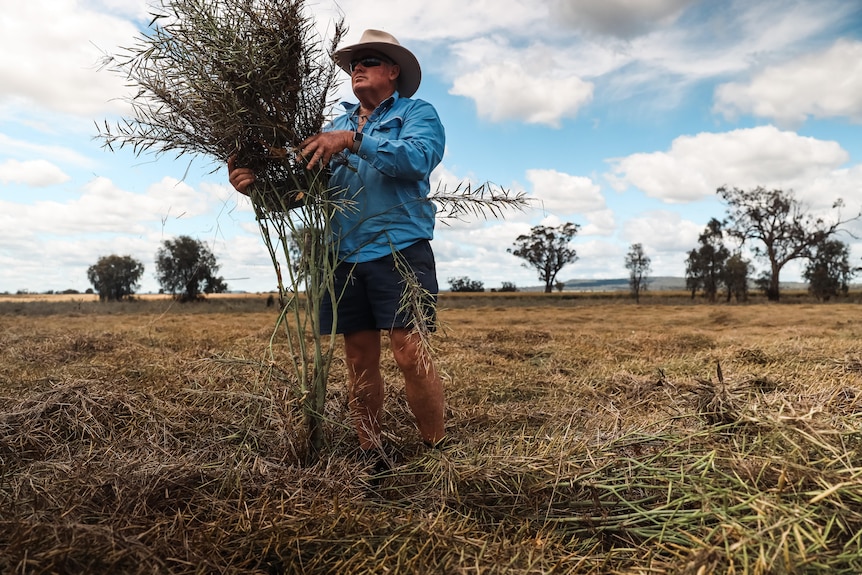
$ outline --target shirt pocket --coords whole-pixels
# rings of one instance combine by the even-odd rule
[[[374,133],[379,137],[391,140],[399,139],[401,130],[403,125],[403,119],[399,116],[394,116],[396,117],[389,118],[379,124]]]

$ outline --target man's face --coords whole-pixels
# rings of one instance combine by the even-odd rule
[[[395,82],[401,69],[385,56],[377,52],[361,51],[355,54],[351,61],[351,82],[354,93],[359,93],[364,91],[375,92],[385,92],[395,87]]]

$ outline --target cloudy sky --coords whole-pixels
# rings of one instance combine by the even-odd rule
[[[492,288],[508,280],[522,287],[539,284],[534,272],[505,250],[532,226],[574,222],[582,227],[574,243],[579,259],[561,272],[559,279],[625,277],[624,258],[630,244],[641,243],[651,260],[653,276],[683,276],[686,255],[710,218],[726,214],[714,191],[721,186],[791,189],[812,211],[827,213],[836,197],[846,200],[845,216],[862,208],[862,3],[852,0],[436,0],[308,0],[322,30],[341,12],[350,28],[346,41],[355,42],[366,27],[388,30],[420,57],[424,80],[416,96],[435,104],[447,130],[447,153],[433,180],[447,184],[490,182],[535,198],[533,209],[499,220],[440,223],[434,243],[441,287],[452,277],[467,276]],[[275,288],[275,276],[248,203],[229,188],[225,169],[210,158],[176,160],[102,149],[96,124],[128,115],[123,79],[99,67],[102,56],[130,45],[150,21],[147,0],[31,0],[7,4],[0,15],[0,292],[87,289],[86,269],[105,254],[131,255],[145,264],[141,292],[156,291],[154,256],[162,241],[186,233],[206,243],[216,256],[232,290],[265,291]],[[852,247],[852,263],[862,266],[862,242],[842,236]],[[799,280],[799,266],[788,268],[781,280]]]

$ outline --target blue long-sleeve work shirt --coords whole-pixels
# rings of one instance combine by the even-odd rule
[[[378,106],[369,117],[362,130],[363,138],[357,154],[346,152],[340,161],[337,157],[332,163],[331,190],[350,200],[346,208],[336,214],[333,225],[341,261],[356,262],[370,261],[383,257],[423,239],[433,239],[436,207],[428,197],[430,189],[429,175],[442,159],[445,145],[445,132],[437,113],[431,104],[422,100],[399,97],[397,92]],[[357,130],[359,104],[343,104],[345,112],[332,121],[327,130]]]

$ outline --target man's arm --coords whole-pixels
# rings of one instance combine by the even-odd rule
[[[415,100],[405,114],[395,116],[401,120],[399,137],[395,139],[365,135],[357,154],[382,173],[392,178],[419,180],[427,178],[441,160],[445,149],[445,131],[435,109],[428,103],[421,100]],[[395,119],[389,119],[385,124]]]

